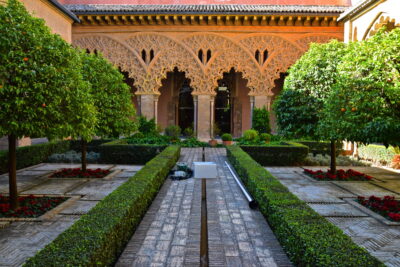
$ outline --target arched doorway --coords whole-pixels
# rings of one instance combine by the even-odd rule
[[[238,137],[241,136],[243,131],[249,129],[251,125],[250,118],[250,98],[248,95],[250,90],[247,86],[247,80],[242,77],[242,73],[236,72],[233,67],[229,72],[225,72],[222,78],[218,82],[218,86],[216,89],[216,94],[214,102],[214,133],[217,135],[221,135],[224,133],[230,133],[234,136]]]
[[[157,123],[164,129],[168,126],[173,125],[177,125],[181,128],[182,132],[189,127],[193,128],[194,118],[194,105],[192,93],[193,89],[190,85],[190,79],[186,78],[185,72],[181,72],[176,68],[172,71],[167,73],[167,77],[162,82],[162,87],[159,88],[160,95],[158,99],[158,119]]]

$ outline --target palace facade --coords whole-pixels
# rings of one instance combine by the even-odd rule
[[[238,136],[251,127],[252,110],[256,107],[266,107],[270,112],[272,103],[281,90],[287,70],[308,49],[310,42],[324,43],[333,39],[350,41],[365,39],[384,24],[394,26],[399,14],[399,8],[393,8],[399,0],[368,0],[358,1],[342,0],[205,0],[201,1],[189,0],[58,0],[23,0],[27,7],[39,16],[43,17],[53,29],[73,45],[94,53],[100,52],[120,69],[132,89],[132,101],[139,115],[154,119],[164,128],[170,125],[178,125],[183,129],[193,127],[200,139],[207,140],[214,136],[215,129]],[[38,2],[57,11],[65,22],[55,21],[57,16],[43,11]],[[274,116],[271,111],[271,120],[274,126]]]

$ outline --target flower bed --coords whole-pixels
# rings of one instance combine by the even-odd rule
[[[341,181],[367,181],[372,180],[373,177],[370,176],[360,172],[350,169],[346,171],[342,169],[337,170],[336,173],[333,173],[329,170],[325,172],[321,170],[314,171],[309,169],[304,169],[304,173],[317,180],[327,180],[332,181],[336,180]]]
[[[97,169],[88,169],[85,171],[83,171],[79,168],[65,168],[55,173],[50,176],[52,178],[102,178],[108,175],[111,171],[109,170],[104,170],[99,168]]]
[[[65,201],[68,198],[62,197],[47,197],[45,196],[41,197],[37,197],[32,195],[26,196],[22,196],[18,198],[19,204],[19,208],[15,210],[10,210],[9,197],[0,195],[0,218],[35,218],[40,216]]]
[[[367,200],[364,196],[359,196],[357,200],[357,202],[375,212],[392,221],[400,222],[400,202],[399,200],[395,200],[394,196],[385,196],[382,198],[374,196],[370,196]]]

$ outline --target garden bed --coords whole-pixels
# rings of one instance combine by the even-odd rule
[[[99,168],[97,169],[86,169],[88,170],[84,171],[83,172],[81,168],[65,168],[55,172],[48,177],[53,178],[103,178],[105,177],[111,173],[111,171],[106,169],[104,170]]]
[[[377,213],[387,219],[391,221],[398,222],[400,222],[400,201],[396,200],[394,196],[384,196],[383,198],[374,196],[371,196],[367,198],[362,196],[357,197],[357,202],[367,208]]]
[[[27,196],[20,196],[18,199],[19,204],[19,208],[15,210],[10,210],[9,199],[7,196],[0,195],[0,218],[35,218],[39,217],[54,208],[69,198],[64,197],[36,196],[31,195]]]
[[[326,171],[319,170],[315,171],[308,169],[304,169],[304,173],[312,178],[316,180],[323,181],[369,181],[373,179],[374,178],[370,176],[360,172],[354,171],[356,170],[349,169],[346,171],[342,169],[337,170],[336,173],[332,173],[330,170]]]

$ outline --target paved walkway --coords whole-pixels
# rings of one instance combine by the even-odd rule
[[[368,250],[371,254],[379,259],[388,266],[396,266],[400,267],[400,223],[391,223],[387,220],[381,219],[367,209],[359,205],[353,201],[357,196],[381,196],[390,195],[400,199],[400,174],[378,168],[368,167],[351,167],[353,169],[370,175],[375,178],[371,181],[356,181],[342,182],[317,181],[304,174],[302,168],[290,167],[267,167],[268,170],[301,199],[307,202],[309,206],[340,228],[348,235],[352,238],[354,242]],[[321,169],[325,170],[328,167],[305,167],[314,170]],[[348,169],[349,167],[343,167],[343,169]]]
[[[61,196],[70,196],[76,199],[66,204],[62,210],[46,219],[40,219],[10,222],[0,218],[0,266],[21,266],[26,260],[53,240],[61,233],[68,228],[82,215],[86,213],[102,199],[114,190],[141,168],[141,166],[111,165],[95,165],[89,164],[88,168],[108,168],[116,174],[106,179],[91,179],[47,178],[48,174],[61,168],[76,168],[80,166],[76,164],[41,164],[18,171],[17,174],[18,188],[21,195],[34,194],[41,194]],[[8,193],[8,177],[6,173],[0,176],[0,194],[4,193]]]
[[[220,178],[207,181],[208,238],[209,242],[209,266],[292,266],[265,220],[260,212],[249,208],[248,204],[224,163],[226,159],[226,153],[224,148],[206,148],[206,161],[215,161],[218,165],[218,173]],[[120,258],[116,266],[200,266],[200,245],[201,181],[192,178],[184,181],[173,181],[167,180]],[[183,148],[180,160],[186,162],[201,161],[201,148]]]

